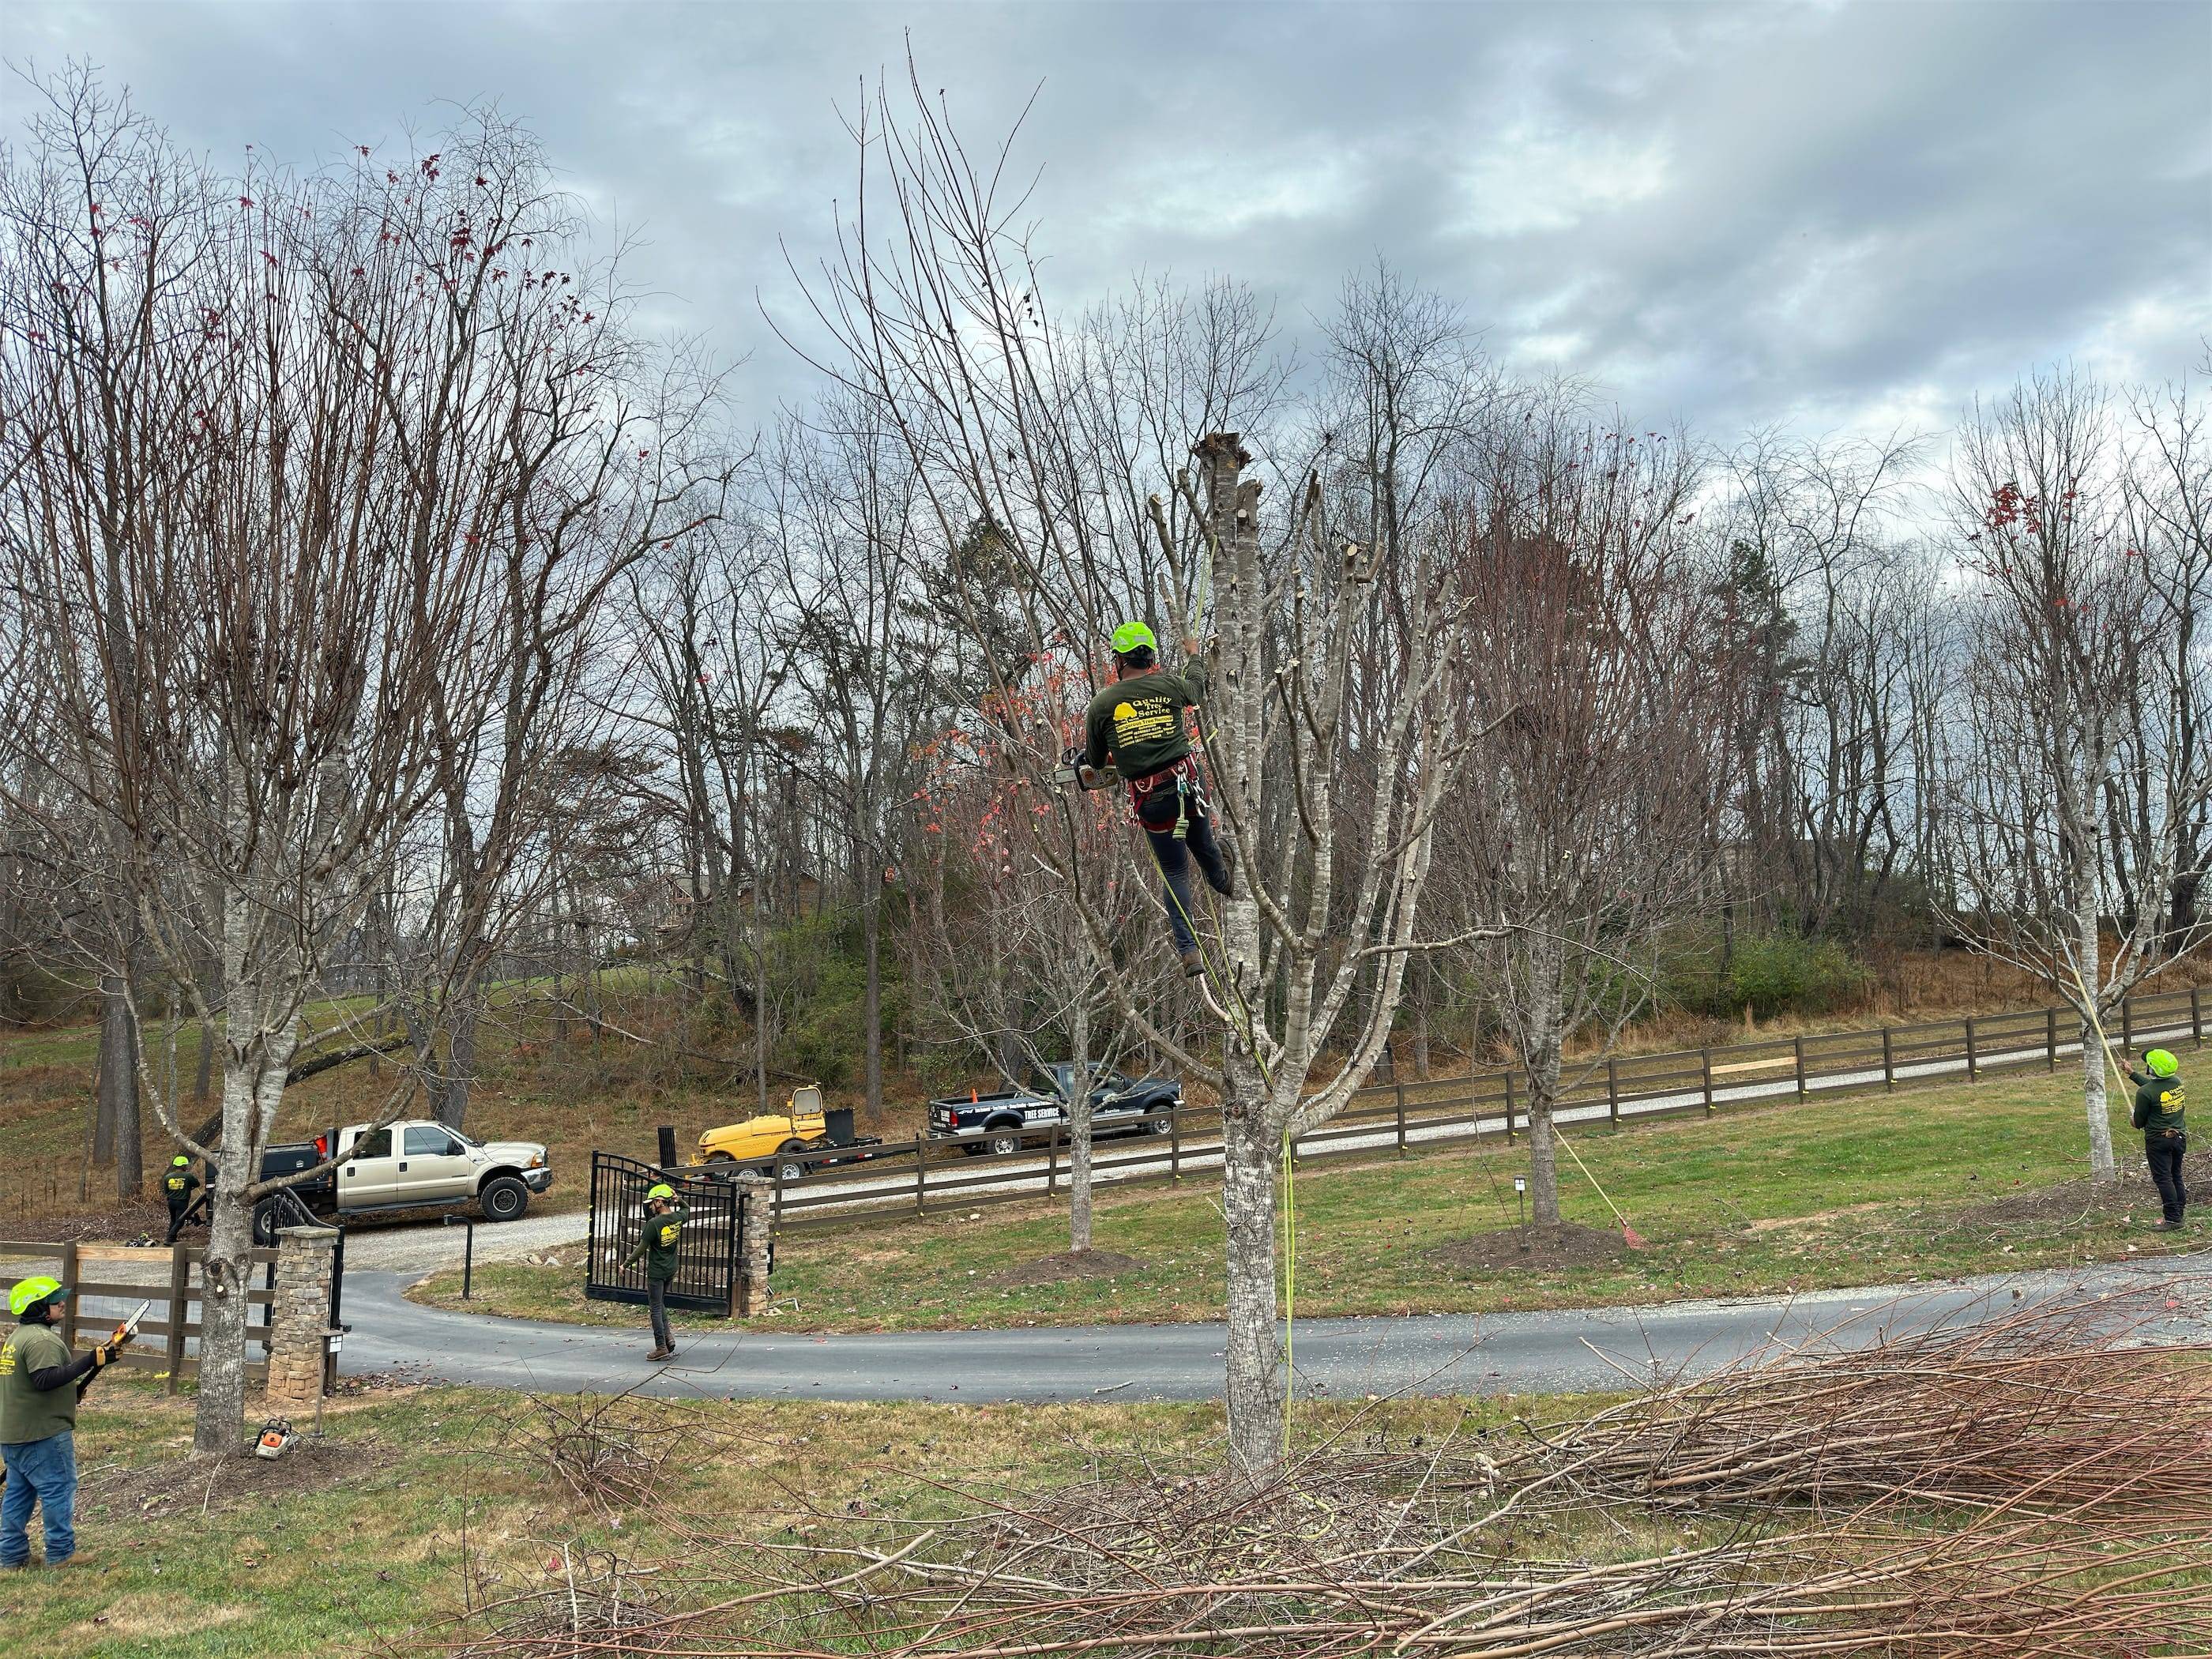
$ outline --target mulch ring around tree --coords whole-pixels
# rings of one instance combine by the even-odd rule
[[[132,1518],[191,1517],[286,1496],[317,1492],[353,1480],[378,1468],[380,1455],[373,1443],[314,1441],[301,1435],[277,1459],[263,1459],[249,1452],[217,1462],[202,1462],[180,1456],[117,1470],[87,1472],[78,1498],[78,1514]]]
[[[1012,1267],[990,1276],[982,1282],[996,1286],[1015,1287],[1033,1286],[1083,1279],[1108,1279],[1146,1270],[1146,1264],[1140,1260],[1115,1252],[1094,1249],[1080,1253],[1060,1253]]]
[[[1958,1225],[2004,1227],[2033,1224],[2066,1223],[2089,1218],[2116,1218],[2131,1215],[2147,1225],[2154,1224],[2160,1217],[2160,1202],[2154,1184],[2140,1172],[2124,1172],[2117,1180],[2100,1183],[2086,1177],[2051,1187],[2022,1189],[1962,1212],[1958,1218]]]
[[[1620,1230],[1559,1223],[1537,1224],[1479,1233],[1442,1244],[1428,1253],[1431,1260],[1456,1273],[1485,1273],[1518,1269],[1549,1269],[1603,1265],[1626,1258],[1630,1250]]]

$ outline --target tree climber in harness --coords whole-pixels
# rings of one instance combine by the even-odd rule
[[[1088,708],[1083,783],[1097,787],[1100,769],[1111,763],[1129,790],[1134,823],[1146,832],[1164,878],[1169,924],[1186,975],[1198,976],[1205,968],[1192,924],[1194,903],[1189,875],[1190,855],[1194,855],[1210,887],[1224,896],[1231,894],[1231,867],[1210,821],[1198,759],[1192,752],[1182,711],[1199,706],[1207,688],[1206,671],[1194,640],[1182,642],[1188,665],[1180,676],[1158,667],[1156,639],[1147,624],[1132,620],[1115,629],[1111,638],[1116,678],[1093,698]]]

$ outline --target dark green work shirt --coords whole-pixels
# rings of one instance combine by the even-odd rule
[[[40,1441],[75,1429],[77,1412],[76,1389],[70,1384],[88,1367],[74,1362],[59,1333],[43,1322],[20,1325],[0,1346],[0,1445]],[[33,1373],[43,1374],[56,1385],[40,1389],[33,1382]]]
[[[672,1280],[678,1271],[678,1243],[682,1226],[689,1216],[688,1208],[679,1204],[659,1214],[647,1213],[643,1219],[643,1230],[638,1243],[625,1258],[625,1265],[643,1254],[647,1278],[665,1282]]]
[[[2149,1139],[2184,1131],[2185,1089],[2179,1075],[2163,1078],[2129,1071],[2129,1079],[2138,1085],[2130,1121]]]
[[[1191,749],[1182,711],[1201,704],[1207,686],[1204,663],[1194,658],[1180,676],[1158,669],[1109,684],[1092,699],[1086,714],[1086,762],[1094,768],[1105,766],[1109,757],[1123,779],[1133,781],[1150,775],[1185,757]]]
[[[188,1203],[192,1194],[202,1184],[197,1176],[187,1170],[173,1167],[162,1178],[161,1188],[165,1198],[171,1210],[181,1209]]]

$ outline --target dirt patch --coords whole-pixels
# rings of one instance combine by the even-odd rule
[[[1032,1286],[1084,1279],[1103,1279],[1145,1270],[1146,1265],[1140,1260],[1115,1252],[1094,1249],[1079,1254],[1060,1253],[1010,1267],[989,1277],[982,1282],[996,1286]]]
[[[283,1497],[317,1492],[342,1483],[376,1467],[380,1459],[374,1443],[316,1442],[300,1437],[276,1460],[262,1459],[251,1454],[207,1464],[179,1458],[94,1475],[84,1480],[78,1501],[81,1510],[109,1516],[149,1519],[216,1512]]]
[[[1894,1208],[1894,1205],[1887,1201],[1871,1201],[1802,1216],[1764,1218],[1750,1221],[1745,1231],[1754,1235],[1799,1227],[1825,1224],[1844,1218]]]
[[[1607,1264],[1627,1257],[1630,1249],[1618,1229],[1604,1229],[1562,1223],[1540,1224],[1480,1233],[1447,1243],[1428,1252],[1430,1258],[1456,1273],[1492,1273],[1520,1269],[1552,1269]]]
[[[2051,1187],[2021,1190],[1962,1212],[1958,1224],[1964,1226],[1996,1226],[2071,1222],[2086,1218],[2111,1218],[2131,1215],[2148,1224],[2158,1221],[2161,1206],[2154,1186],[2142,1176],[2123,1175],[2118,1181],[2100,1183],[2084,1178]]]

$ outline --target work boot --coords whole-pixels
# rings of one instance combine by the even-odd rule
[[[1198,977],[1205,972],[1205,966],[1201,952],[1194,946],[1181,948],[1178,953],[1186,977]]]
[[[672,1356],[674,1350],[671,1347],[656,1347],[648,1353],[648,1361],[656,1362],[665,1361]]]
[[[2164,1231],[2182,1231],[2185,1224],[2182,1220],[2168,1218],[2161,1220],[2158,1224],[2158,1230]]]

